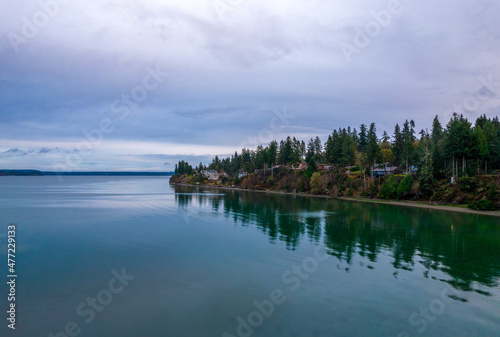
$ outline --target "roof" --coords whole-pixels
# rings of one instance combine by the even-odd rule
[[[373,172],[390,172],[395,171],[399,169],[398,167],[389,167],[385,168],[379,168],[373,169]]]

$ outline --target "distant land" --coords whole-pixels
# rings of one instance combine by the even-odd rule
[[[50,171],[28,170],[30,169],[22,170],[8,170],[4,169],[0,171],[0,176],[61,176],[170,176],[174,174],[174,172],[138,172],[128,171],[130,172],[122,171],[100,171],[78,172],[58,172]]]

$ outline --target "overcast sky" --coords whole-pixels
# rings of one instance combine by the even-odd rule
[[[461,112],[473,122],[483,112],[491,118],[500,114],[500,2],[491,0],[378,1],[326,0],[95,0],[32,0],[14,1],[0,0],[0,168],[30,168],[46,170],[171,170],[180,158],[194,163],[206,162],[215,154],[229,154],[242,147],[251,147],[290,135],[306,140],[318,134],[324,141],[333,129],[376,122],[379,135],[385,130],[392,135],[395,124],[413,118],[418,129],[430,128],[432,119],[437,114],[445,125],[453,111]]]

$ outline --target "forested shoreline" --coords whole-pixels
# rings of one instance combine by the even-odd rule
[[[382,137],[378,139],[376,124],[361,125],[358,130],[352,127],[335,129],[323,145],[319,137],[312,138],[306,143],[290,136],[280,142],[272,141],[266,146],[259,145],[255,150],[246,149],[222,160],[217,155],[209,166],[201,164],[193,168],[188,162],[180,161],[177,165],[171,183],[180,182],[230,186],[252,189],[268,189],[340,196],[356,196],[386,199],[408,199],[432,201],[437,203],[468,204],[471,208],[496,209],[500,207],[499,193],[500,143],[500,123],[498,117],[488,118],[484,115],[477,118],[474,124],[462,115],[455,114],[443,128],[437,115],[433,121],[431,131],[421,129],[417,134],[414,122],[406,120],[402,125],[396,124],[391,136],[384,130]],[[206,170],[217,172],[216,178],[207,179]]]

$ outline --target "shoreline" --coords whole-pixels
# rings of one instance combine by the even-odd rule
[[[371,199],[359,197],[335,197],[327,195],[316,195],[300,192],[293,193],[293,192],[276,191],[268,190],[253,190],[236,187],[201,185],[197,185],[182,183],[172,184],[173,185],[196,187],[202,187],[215,189],[251,192],[255,192],[286,195],[305,197],[309,197],[329,199],[348,201],[372,203],[399,206],[420,208],[424,208],[432,210],[449,211],[472,214],[481,215],[500,217],[500,211],[485,211],[475,210],[465,207],[446,205],[441,205],[429,204],[421,202],[409,201],[383,200],[379,199]]]

